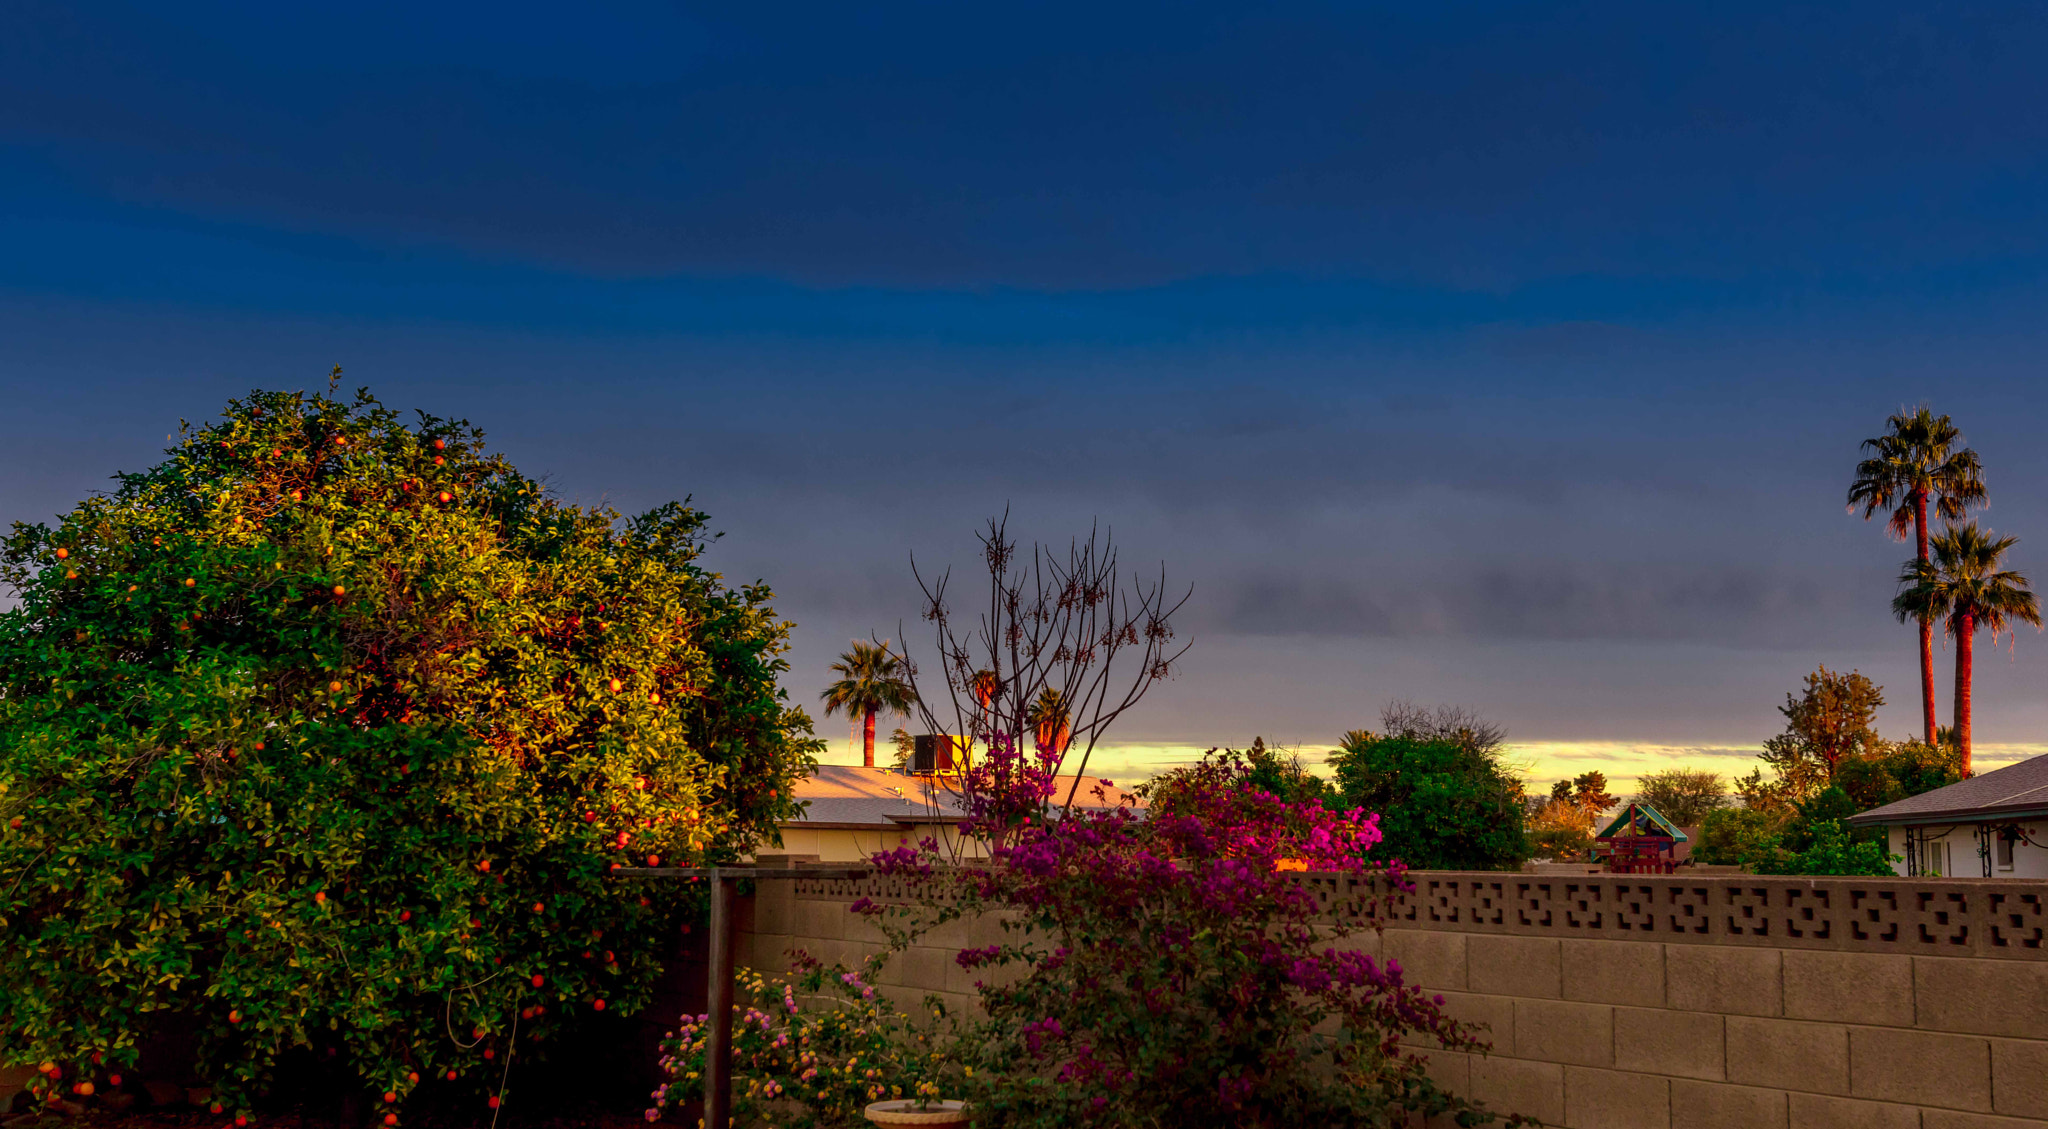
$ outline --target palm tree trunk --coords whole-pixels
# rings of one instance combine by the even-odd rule
[[[871,707],[865,711],[863,735],[864,767],[874,768],[874,751],[877,710]]]
[[[1931,747],[1936,747],[1938,727],[1932,645],[1933,626],[1931,618],[1923,616],[1919,622],[1920,668],[1925,743]],[[1917,560],[1924,566],[1929,561],[1929,551],[1926,518],[1926,495],[1924,491],[1916,491],[1914,498]]]
[[[1972,721],[1971,698],[1973,674],[1973,641],[1975,617],[1973,612],[1966,610],[1957,613],[1955,631],[1957,648],[1955,702],[1955,730],[1961,757],[1961,773],[1966,779],[1972,774],[1971,757],[1972,744],[1971,727]]]

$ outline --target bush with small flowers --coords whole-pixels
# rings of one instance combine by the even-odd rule
[[[941,1092],[940,1078],[948,1070],[939,1029],[946,1019],[943,1004],[928,1000],[930,1020],[914,1019],[879,997],[871,982],[887,954],[877,954],[855,971],[800,955],[794,974],[785,980],[742,969],[740,979],[749,1001],[734,1004],[732,1113],[738,1125],[768,1124],[796,1129],[857,1123],[866,1104],[890,1098],[930,1099]],[[709,1016],[688,1016],[663,1044],[662,1069],[669,1080],[653,1092],[646,1120],[657,1120],[667,1108],[702,1097]]]
[[[1003,944],[959,952],[960,967],[1004,972],[976,985],[983,1014],[944,1048],[959,1070],[946,1096],[968,1099],[977,1125],[1012,1127],[1180,1127],[1385,1126],[1419,1115],[1466,1126],[1495,1122],[1492,1112],[1439,1088],[1404,1039],[1420,1036],[1451,1051],[1484,1051],[1478,1035],[1443,1014],[1442,1000],[1406,983],[1399,961],[1372,957],[1358,935],[1376,932],[1391,898],[1410,888],[1400,868],[1369,861],[1380,838],[1376,816],[1282,799],[1252,785],[1243,758],[1215,756],[1152,783],[1147,810],[1109,803],[1109,781],[1097,786],[1100,807],[1061,816],[1052,797],[1050,764],[1002,766],[1026,760],[998,739],[983,758],[991,776],[1035,793],[1036,815],[1022,816],[1016,795],[971,796],[970,814],[987,813],[997,826],[986,863],[944,867],[936,842],[875,856],[879,868],[921,891],[913,905],[855,904],[900,945],[946,920],[995,913],[1013,936]],[[1338,875],[1339,913],[1296,870]]]

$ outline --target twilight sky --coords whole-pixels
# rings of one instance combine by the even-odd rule
[[[688,493],[726,533],[712,564],[734,579],[766,578],[797,627],[790,691],[812,702],[846,639],[916,619],[907,558],[970,561],[974,526],[1008,504],[1016,530],[1057,541],[1100,518],[1126,553],[1194,586],[1185,670],[1127,720],[1109,768],[1122,773],[1260,734],[1315,756],[1394,695],[1468,704],[1506,723],[1533,778],[1691,763],[1734,770],[1780,723],[1774,708],[1814,664],[1860,668],[1888,687],[1887,733],[1915,729],[1913,636],[1885,611],[1904,548],[1841,509],[1858,442],[1905,402],[1951,412],[1986,462],[1992,527],[2022,537],[2013,563],[2048,582],[2048,381],[2048,8],[2029,4],[1363,4],[811,5],[589,0],[580,4],[12,2],[0,10],[0,521],[41,520],[161,451],[164,433],[253,387],[314,387],[335,362],[394,406],[469,417],[566,497],[636,509]],[[2011,653],[1979,644],[1979,759],[2048,749],[2048,640],[2028,630]]]

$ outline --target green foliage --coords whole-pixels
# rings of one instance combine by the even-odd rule
[[[1896,859],[1886,854],[1881,831],[1851,831],[1842,820],[1862,809],[1842,788],[1830,786],[1796,808],[1787,810],[1721,809],[1708,814],[1693,857],[1706,864],[1739,864],[1754,873],[1796,875],[1884,875],[1894,873],[1889,864]]]
[[[1530,857],[1520,784],[1491,750],[1451,740],[1384,737],[1354,730],[1331,759],[1340,806],[1378,812],[1384,840],[1377,854],[1422,869],[1513,869]]]
[[[1935,748],[1917,740],[1896,744],[1884,744],[1866,756],[1847,760],[1837,766],[1833,782],[1855,802],[1857,811],[1864,811],[1955,783],[1962,778],[1961,753],[1952,741]]]
[[[1335,794],[1329,783],[1315,776],[1302,764],[1298,755],[1283,754],[1264,745],[1262,737],[1255,736],[1253,745],[1242,754],[1247,771],[1245,778],[1247,783],[1291,803],[1319,803],[1335,800]],[[1235,750],[1226,750],[1226,754],[1235,755]]]
[[[1727,806],[1726,785],[1721,775],[1712,772],[1685,768],[1674,768],[1640,777],[1638,786],[1640,799],[1655,808],[1669,820],[1682,827],[1699,827],[1710,812]]]
[[[1787,821],[1787,812],[1750,808],[1721,808],[1708,813],[1702,822],[1699,840],[1694,846],[1691,856],[1699,862],[1714,865],[1739,865],[1769,849],[1773,849]]]
[[[1881,842],[1858,840],[1839,820],[1827,819],[1808,825],[1805,845],[1802,849],[1764,852],[1748,862],[1750,869],[1758,874],[1880,876],[1895,874],[1891,864],[1898,858],[1887,854]]]
[[[481,1085],[485,1055],[541,1050],[593,1010],[641,1007],[690,897],[674,886],[640,888],[605,878],[617,862],[730,860],[794,811],[788,787],[813,756],[808,720],[775,689],[786,632],[759,585],[731,589],[698,565],[704,515],[673,503],[636,518],[561,504],[484,447],[469,424],[422,415],[411,429],[374,400],[257,392],[178,444],[164,462],[77,506],[54,527],[16,525],[0,557],[20,605],[0,618],[0,1058],[132,1068],[140,1036],[162,1012],[193,1023],[199,1069],[230,1109],[246,1109],[290,1048],[334,1055],[368,1087],[406,1097],[423,1079]]]
[[[939,1027],[946,1019],[943,1004],[928,998],[931,1022],[925,1023],[893,1008],[870,984],[893,949],[870,956],[858,971],[801,959],[792,978],[773,978],[745,969],[737,970],[751,1006],[735,1005],[732,1049],[734,1122],[741,1125],[778,1125],[792,1129],[859,1124],[864,1105],[888,1098],[928,1099],[939,1095],[943,1076],[955,1091],[964,1072],[940,1049]],[[654,1092],[648,1120],[656,1120],[664,1109],[703,1097],[709,1016],[684,1016],[678,1029],[663,1045],[662,1069],[669,1080]]]

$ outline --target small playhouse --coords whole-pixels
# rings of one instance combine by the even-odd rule
[[[1677,865],[1677,845],[1688,842],[1686,834],[1652,806],[1640,801],[1630,801],[1595,839],[1592,853],[1595,860],[1604,862],[1608,871],[1619,873],[1670,874]]]

